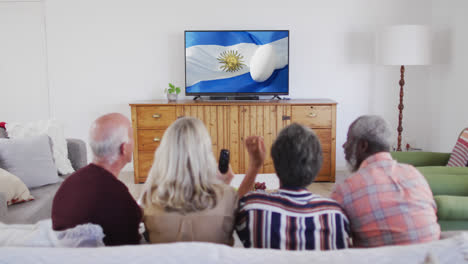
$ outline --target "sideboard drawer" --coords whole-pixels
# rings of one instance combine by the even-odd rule
[[[158,146],[159,146],[163,136],[165,130],[138,130],[138,150],[141,151],[150,151],[154,152]]]
[[[137,108],[137,118],[138,128],[141,129],[147,128],[152,129],[165,129],[171,125],[176,119],[176,114],[175,107],[171,106],[142,106]]]
[[[296,122],[310,127],[328,127],[326,128],[332,127],[332,111],[331,106],[317,106],[292,106],[292,122]]]

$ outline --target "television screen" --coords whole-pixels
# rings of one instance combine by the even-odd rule
[[[186,91],[187,95],[274,95],[287,95],[289,90],[289,30],[256,30],[254,31],[185,31],[185,57]]]

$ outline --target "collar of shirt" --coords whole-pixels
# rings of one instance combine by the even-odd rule
[[[392,161],[393,159],[390,153],[388,152],[380,152],[370,156],[362,162],[358,170],[363,169],[374,163],[384,161]]]
[[[294,197],[298,198],[311,195],[312,193],[305,188],[295,188],[287,187],[283,187],[279,189],[278,188],[278,193],[285,196]]]

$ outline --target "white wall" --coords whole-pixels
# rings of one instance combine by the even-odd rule
[[[459,134],[463,128],[468,127],[468,112],[467,108],[468,88],[468,15],[468,1],[464,0],[451,0],[447,1],[437,0],[433,0],[431,18],[432,24],[435,34],[435,48],[434,50],[435,60],[431,70],[430,86],[428,84],[427,102],[424,106],[428,111],[425,116],[425,129],[429,132],[429,136],[430,141],[426,142],[426,147],[436,151],[451,152],[454,145]]]
[[[370,113],[381,114],[396,127],[399,69],[374,65],[374,33],[383,26],[395,24],[428,24],[431,18],[431,4],[425,0],[338,0],[322,1],[317,0],[275,1],[270,0],[229,2],[212,0],[188,1],[110,0],[48,0],[43,2],[45,10],[48,69],[51,115],[64,123],[68,136],[86,139],[89,125],[98,115],[109,112],[120,112],[130,116],[129,101],[164,98],[163,90],[169,81],[182,86],[184,82],[184,54],[183,31],[189,29],[290,29],[290,98],[330,98],[338,101],[337,124],[337,169],[344,169],[345,163],[341,146],[345,140],[348,126],[359,115]],[[407,86],[413,90],[408,93],[408,99],[426,86],[430,69],[407,69]],[[419,119],[411,116],[411,106],[407,105],[408,119],[418,123]],[[411,131],[411,124],[405,124],[405,130]],[[17,99],[16,104],[23,104]]]
[[[0,1],[0,119],[7,122],[14,121],[23,121],[48,118],[49,114],[49,100],[47,82],[47,74],[46,70],[47,66],[44,25],[43,4],[38,1],[22,2]]]

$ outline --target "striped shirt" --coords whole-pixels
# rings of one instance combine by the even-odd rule
[[[440,239],[440,228],[437,222],[436,205],[430,188],[424,176],[412,166],[395,162],[389,152],[381,152],[373,155],[364,160],[360,166],[359,170],[340,184],[336,185],[331,197],[341,204],[350,219],[354,246],[363,247],[372,247],[388,245],[400,245],[427,242]]]
[[[236,221],[236,231],[245,247],[284,249],[291,250],[322,250],[341,249],[349,247],[350,229],[348,219],[336,201],[313,194],[305,189],[286,189],[282,188],[272,194],[262,191],[250,192],[239,201],[239,210]]]

